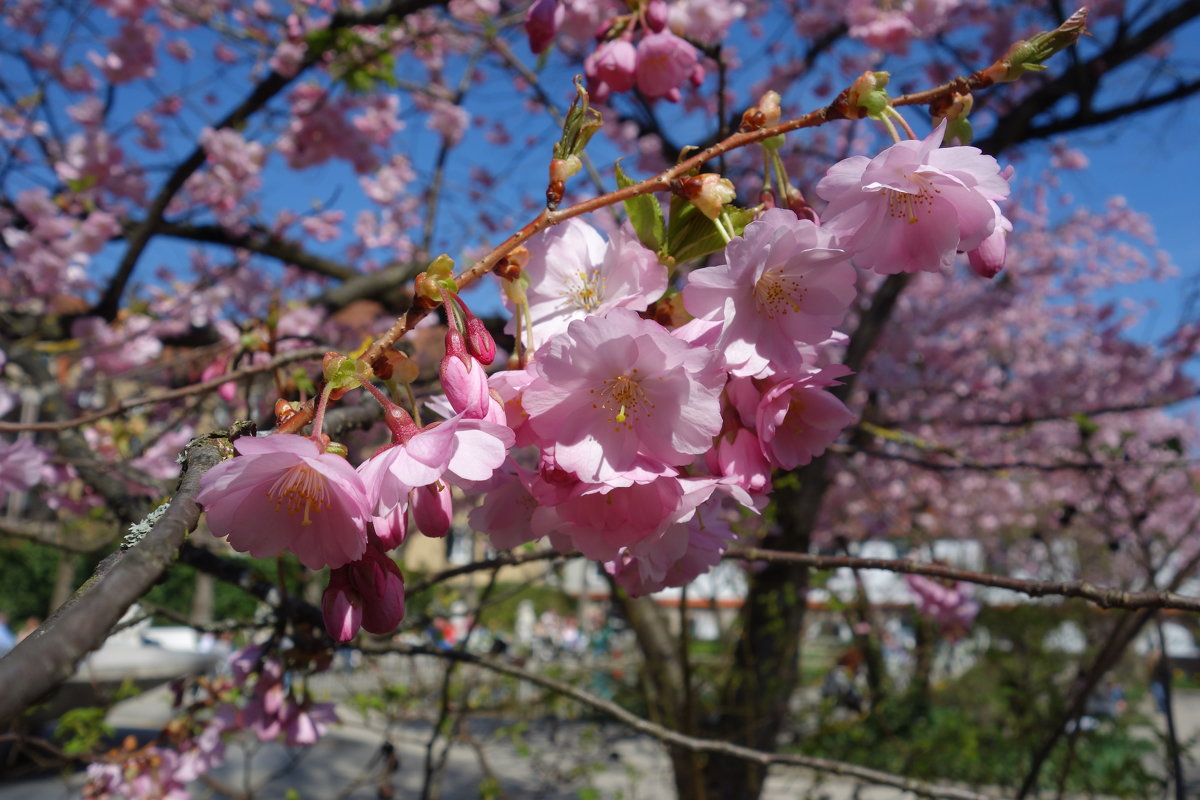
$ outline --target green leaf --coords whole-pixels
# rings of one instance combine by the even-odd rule
[[[661,206],[654,194],[647,194],[634,197],[624,201],[623,204],[630,221],[641,243],[656,253],[666,245],[664,219]],[[625,175],[618,160],[615,166],[615,171],[618,188],[624,188],[637,182]]]
[[[667,234],[667,253],[678,262],[692,260],[724,248],[725,242],[714,223],[688,201],[676,196],[671,200],[670,217]],[[754,211],[730,206],[726,210],[732,222],[736,234],[740,235],[746,226],[754,217]]]

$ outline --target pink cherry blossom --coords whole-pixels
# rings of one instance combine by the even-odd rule
[[[654,253],[640,244],[630,229],[615,231],[606,245],[596,230],[580,219],[573,218],[531,239],[529,243],[530,258],[523,271],[529,282],[527,293],[536,347],[567,328],[570,322],[594,314],[605,315],[613,308],[629,308],[640,312],[661,296],[667,285],[667,274]],[[511,322],[505,330],[515,333],[515,323]]]
[[[588,79],[589,88],[597,101],[603,101],[611,92],[622,93],[631,91],[636,83],[637,71],[637,52],[633,44],[625,39],[617,39],[600,45],[585,61],[585,73]]]
[[[680,87],[692,77],[699,59],[694,47],[668,30],[646,35],[637,47],[637,85],[640,91],[649,98],[664,98],[676,103],[680,98]]]
[[[850,373],[845,367],[835,366],[802,378],[784,380],[764,392],[757,414],[757,428],[764,452],[773,463],[785,469],[790,469],[807,464],[822,453],[854,419],[853,415],[839,399],[824,389],[837,383],[836,379]]]
[[[512,472],[497,472],[498,485],[494,485],[478,506],[469,511],[468,520],[471,529],[487,534],[494,549],[510,549],[541,537],[533,528],[532,517],[539,504],[528,489],[529,472],[514,464]]]
[[[216,535],[227,537],[231,548],[258,557],[271,557],[286,551],[294,553],[308,568],[338,567],[361,557],[366,547],[366,524],[369,513],[366,490],[358,474],[342,457],[321,451],[313,440],[299,435],[281,434],[258,438],[242,437],[233,444],[240,456],[217,465],[204,476],[196,501],[206,509],[210,527]]]
[[[926,139],[901,141],[874,158],[853,157],[834,165],[817,185],[817,193],[830,203],[823,216],[823,227],[834,233],[840,247],[849,251],[858,265],[885,274],[946,269],[953,263],[956,253],[978,249],[996,228],[999,213],[995,201],[1007,196],[1010,189],[995,160],[973,147],[940,148],[945,128],[945,120]]]
[[[726,264],[692,271],[683,295],[686,308],[695,316],[722,322],[720,332],[710,346],[722,352],[733,376],[799,372],[805,365],[800,343],[816,344],[828,338],[855,296],[855,272],[846,253],[834,247],[832,235],[785,209],[771,209],[746,227],[744,235],[731,241],[725,249]]]
[[[693,347],[671,336],[662,326],[619,307],[603,318],[594,316],[572,322],[567,331],[548,342],[534,357],[539,377],[526,388],[522,402],[533,430],[544,439],[556,443],[555,455],[560,465],[588,482],[600,482],[635,466],[641,457],[658,464],[679,465],[708,450],[721,426],[719,396],[725,377],[711,351]]]

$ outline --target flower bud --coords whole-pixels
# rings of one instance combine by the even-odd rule
[[[549,48],[553,41],[564,12],[558,5],[557,0],[535,0],[526,13],[524,27],[529,40],[531,51],[535,54],[540,54]]]
[[[274,407],[274,411],[277,422],[277,426],[282,426],[299,412],[300,404],[298,403],[286,401],[281,398],[277,400]]]
[[[645,14],[645,20],[648,27],[654,32],[659,32],[665,27],[668,19],[668,9],[666,3],[661,0],[651,0],[646,7]]]
[[[482,321],[473,315],[469,315],[467,319],[466,330],[467,347],[470,353],[484,365],[489,365],[494,361],[496,353],[496,345],[492,336]]]
[[[455,357],[465,361],[469,358],[466,342],[461,332],[454,327],[450,327],[447,331],[445,339],[445,356],[448,358]]]
[[[847,118],[860,119],[866,116],[878,118],[890,104],[885,89],[890,79],[889,72],[868,71],[862,73],[852,84],[847,93],[847,102],[849,106],[846,112]]]
[[[554,158],[550,159],[550,178],[551,182],[557,181],[561,183],[566,183],[569,178],[579,174],[579,170],[583,169],[583,162],[579,160],[579,156],[572,155],[565,158]]]
[[[1054,30],[1040,33],[1027,40],[1015,43],[998,63],[1004,70],[997,76],[991,68],[985,71],[998,82],[1008,82],[1015,81],[1027,72],[1043,72],[1046,68],[1043,62],[1060,51],[1075,44],[1086,31],[1087,8],[1081,8]]]
[[[681,194],[701,211],[708,219],[714,219],[720,215],[725,205],[733,201],[737,195],[732,182],[715,173],[705,173],[700,175],[689,177],[681,182]]]
[[[391,558],[373,546],[368,546],[362,562],[356,562],[355,582],[363,601],[362,616],[362,627],[372,634],[385,635],[392,633],[405,616],[405,602],[403,576],[399,568]]]
[[[413,520],[421,532],[433,538],[444,538],[450,530],[453,513],[453,503],[449,487],[441,481],[435,483],[412,489],[410,493],[410,503],[413,510]]]
[[[442,387],[453,410],[469,419],[483,419],[487,414],[490,404],[490,397],[487,379],[482,366],[473,358],[459,359],[448,354],[441,363],[440,375]]]
[[[968,116],[973,106],[973,94],[967,93],[955,93],[939,102],[931,105],[932,125],[936,128],[944,118],[948,122],[944,136],[944,142],[948,145],[956,143],[962,145],[970,144],[973,134],[972,128]]]
[[[362,618],[361,600],[351,584],[350,576],[353,565],[347,565],[332,570],[329,581],[322,598],[322,608],[325,626],[331,637],[339,643],[347,642],[355,636],[361,626]]]

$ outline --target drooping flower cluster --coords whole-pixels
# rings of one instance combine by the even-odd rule
[[[599,237],[583,223],[532,240],[525,274],[527,307],[533,318],[536,347],[525,370],[494,375],[490,385],[503,400],[519,449],[470,519],[501,547],[548,535],[553,545],[601,561],[626,589],[639,594],[687,582],[716,563],[734,535],[720,510],[728,500],[755,510],[769,490],[772,466],[804,464],[828,445],[852,418],[841,402],[823,390],[846,371],[820,367],[816,346],[828,340],[854,296],[854,270],[826,234],[787,211],[770,211],[726,247],[726,265],[693,271],[682,293],[685,306],[698,318],[673,330],[635,313],[661,292],[663,270],[651,253],[619,232],[609,243],[606,258]]]
[[[454,490],[485,495],[469,522],[503,548],[546,536],[556,548],[598,560],[631,592],[642,593],[685,582],[714,565],[734,537],[727,509],[761,509],[772,489],[772,471],[806,465],[830,447],[854,416],[831,390],[850,371],[834,359],[846,338],[835,330],[857,295],[855,265],[883,272],[942,269],[960,251],[973,251],[973,262],[1001,260],[1006,223],[997,205],[1009,188],[994,161],[968,146],[939,149],[943,128],[924,140],[901,141],[873,159],[849,159],[832,168],[817,190],[830,201],[823,226],[782,208],[768,208],[732,239],[723,218],[728,196],[703,213],[728,241],[720,263],[688,272],[677,296],[668,295],[669,272],[628,226],[605,240],[583,220],[572,219],[531,239],[519,270],[501,276],[519,354],[515,368],[486,375],[496,353],[494,341],[456,293],[447,259],[440,258],[416,281],[421,302],[444,303],[450,324],[439,372],[444,395],[426,404],[443,418],[422,426],[363,376],[328,384],[327,390],[362,385],[381,403],[392,441],[354,469],[343,456],[329,451],[318,427],[311,438],[291,434],[236,441],[239,456],[207,474],[199,500],[209,511],[210,526],[239,550],[263,557],[292,551],[307,567],[332,569],[322,607],[332,637],[346,642],[360,631],[388,634],[404,616],[404,580],[389,552],[404,543],[412,523],[424,536],[445,537],[453,524]]]

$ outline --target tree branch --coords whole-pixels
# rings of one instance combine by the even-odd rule
[[[224,458],[222,442],[210,437],[189,446],[183,475],[177,492],[163,515],[137,544],[112,554],[99,564],[94,574],[56,613],[0,661],[0,685],[6,688],[0,695],[0,726],[4,726],[23,710],[73,674],[79,661],[100,644],[132,603],[151,588],[173,562],[188,533],[197,525],[201,510],[195,502],[201,476]]]
[[[351,267],[309,252],[298,242],[278,237],[256,226],[240,233],[230,231],[218,225],[194,225],[164,221],[157,226],[157,234],[175,238],[239,248],[270,257],[303,270],[343,281],[359,277],[363,274]],[[134,231],[145,222],[126,222],[126,231]]]
[[[202,147],[196,146],[188,156],[176,166],[149,205],[146,216],[129,234],[127,247],[114,275],[93,312],[107,320],[115,319],[123,295],[135,268],[149,241],[159,232],[165,210],[192,174],[203,165],[206,155]],[[273,70],[259,83],[241,103],[214,126],[216,130],[237,127],[262,108],[292,82],[325,56],[325,52],[309,49],[293,75],[284,76]],[[385,4],[361,11],[339,11],[332,16],[327,29],[334,30],[361,25],[378,25],[425,8],[444,5],[447,0],[392,0]]]
[[[278,355],[265,364],[245,367],[218,377],[180,388],[132,398],[114,403],[106,408],[71,418],[49,422],[21,423],[0,422],[0,433],[9,433],[29,431],[59,432],[89,424],[96,421],[121,414],[138,407],[173,401],[213,390],[226,383],[261,373],[270,372],[281,366],[298,361],[321,358],[327,352],[327,348],[307,348]]]
[[[496,659],[453,650],[443,650],[426,646],[370,644],[362,649],[368,653],[395,653],[403,655],[428,655],[451,661],[470,664],[525,681],[572,699],[609,716],[637,731],[672,746],[696,752],[716,753],[753,762],[765,766],[780,764],[800,767],[823,773],[857,779],[871,784],[895,787],[922,797],[950,800],[993,800],[990,796],[957,787],[941,786],[843,762],[797,754],[783,754],[760,751],[723,741],[698,738],[670,730],[640,717],[617,704],[561,681],[531,672]]]
[[[907,574],[917,574],[1010,590],[1034,597],[1059,596],[1086,600],[1105,609],[1119,608],[1132,610],[1161,609],[1200,612],[1200,598],[1180,595],[1170,591],[1131,591],[1095,586],[1086,581],[1041,581],[986,574],[939,564],[923,563],[908,559],[886,559],[845,556],[830,556],[747,547],[730,549],[724,558],[753,562],[796,564],[824,570],[841,568],[862,569],[878,569]]]

